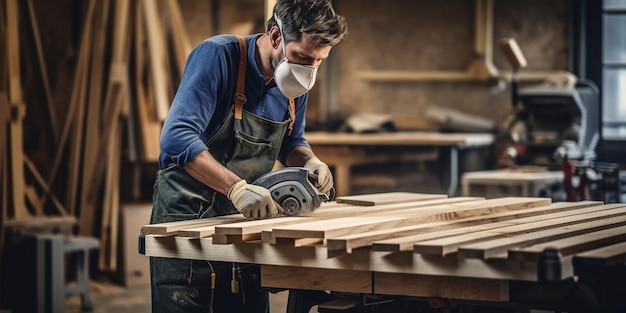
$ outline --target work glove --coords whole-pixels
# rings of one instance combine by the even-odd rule
[[[310,157],[304,165],[310,172],[316,174],[318,177],[317,182],[315,185],[319,190],[321,192],[327,194],[331,189],[334,185],[333,178],[332,174],[328,166],[317,157]]]
[[[260,186],[248,184],[246,180],[241,180],[232,186],[230,189],[227,197],[233,204],[235,208],[247,218],[258,219],[273,217],[278,215],[282,215],[284,211],[281,206],[274,201],[271,196],[269,190]]]

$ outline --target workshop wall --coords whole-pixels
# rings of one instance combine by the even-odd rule
[[[359,71],[465,71],[477,57],[474,46],[477,1],[465,0],[432,1],[428,0],[397,0],[391,1],[365,0],[335,0],[335,9],[347,18],[349,25],[349,38],[333,51],[332,69],[325,63],[317,84],[311,93],[308,128],[335,128],[350,115],[364,112],[390,115],[396,119],[420,121],[424,119],[424,111],[431,106],[447,108],[501,122],[511,108],[509,86],[502,79],[476,80],[436,80],[396,81],[359,78]],[[516,38],[528,62],[528,67],[521,71],[549,71],[568,70],[568,2],[564,0],[516,0],[512,1],[493,1],[493,63],[498,70],[510,71],[511,67],[500,50],[499,41],[506,37]],[[255,0],[217,1],[180,0],[180,4],[186,18],[187,26],[194,44],[209,36],[214,32],[245,34],[264,30],[263,2]],[[334,86],[325,88],[324,84],[330,80]],[[521,81],[522,85],[541,81]],[[215,8],[220,14],[212,15]],[[417,122],[415,128],[425,123]],[[325,73],[329,73],[334,77],[328,78]]]
[[[474,57],[475,1],[461,0],[434,1],[424,0],[395,0],[391,2],[371,0],[337,0],[337,10],[348,19],[350,30],[349,39],[338,47],[338,83],[335,111],[341,116],[367,111],[395,116],[412,116],[419,119],[428,106],[449,108],[499,121],[503,119],[511,107],[508,84],[499,88],[497,80],[483,81],[430,81],[426,80],[402,82],[368,80],[355,78],[354,74],[364,70],[379,71],[463,71],[467,69]],[[498,43],[503,37],[511,37],[517,40],[528,62],[528,67],[521,71],[544,70],[566,70],[568,65],[568,14],[567,0],[525,0],[521,1],[493,1],[493,29],[494,65],[500,70],[511,70],[510,66],[505,59]]]
[[[441,80],[395,81],[373,80],[358,78],[358,72],[366,71],[465,71],[476,57],[474,50],[476,1],[464,0],[431,1],[427,0],[395,0],[391,2],[374,0],[335,0],[336,10],[347,17],[349,25],[349,38],[333,51],[333,69],[323,68],[322,73],[330,71],[334,87],[324,89],[323,84],[327,77],[321,77],[313,91],[309,117],[309,127],[332,127],[352,114],[365,112],[387,114],[397,117],[421,119],[429,106],[442,107],[501,121],[510,109],[510,88],[495,79],[484,81]],[[564,0],[515,0],[511,1],[493,1],[493,63],[498,70],[511,70],[502,53],[497,42],[504,37],[516,38],[528,62],[528,67],[522,71],[568,70],[568,2]],[[41,37],[49,59],[48,63],[55,88],[55,103],[67,102],[71,89],[71,63],[75,54],[80,24],[80,5],[70,0],[34,1],[40,21]],[[215,33],[249,34],[264,31],[264,6],[261,0],[216,1],[196,0],[179,0],[180,5],[193,46]],[[62,117],[66,106],[58,106],[57,114]],[[332,95],[318,95],[329,91]],[[42,12],[57,12],[51,15]]]

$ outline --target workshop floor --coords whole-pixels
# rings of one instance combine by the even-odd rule
[[[144,287],[136,287],[126,288],[122,286],[106,282],[90,281],[91,300],[93,307],[92,313],[151,313],[150,294],[150,289],[148,286]],[[286,312],[287,298],[288,292],[280,292],[275,294],[270,294],[270,312]],[[80,296],[66,298],[66,309],[65,313],[82,313]]]

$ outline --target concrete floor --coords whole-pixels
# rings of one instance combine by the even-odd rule
[[[106,282],[91,281],[90,284],[91,299],[93,308],[92,313],[151,313],[150,290],[149,286],[141,287],[134,287],[126,288],[122,286]],[[288,292],[280,292],[275,294],[270,294],[270,312],[286,312]],[[66,309],[65,313],[81,313],[81,298],[76,296],[66,298]]]

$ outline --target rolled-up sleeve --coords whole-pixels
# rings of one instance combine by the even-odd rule
[[[207,150],[204,140],[203,135],[216,110],[217,92],[221,87],[226,71],[223,53],[216,53],[220,47],[209,41],[205,41],[192,50],[187,60],[183,76],[163,126],[160,139],[161,154],[159,164],[161,168],[177,165],[181,168],[203,151]]]

